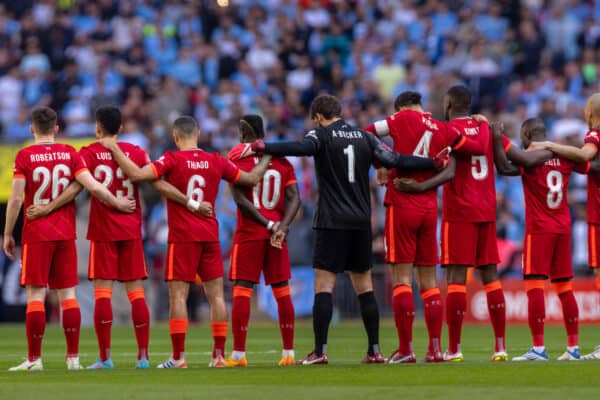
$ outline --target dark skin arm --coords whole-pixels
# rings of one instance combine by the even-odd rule
[[[244,216],[266,227],[269,221],[255,208],[253,203],[245,196],[243,192],[243,188],[235,185],[236,184],[231,184],[230,187],[234,201]]]
[[[418,182],[410,178],[398,178],[394,179],[394,185],[397,190],[408,193],[420,193],[432,190],[440,186],[454,178],[456,167],[455,159],[452,156],[448,167],[425,181]]]
[[[509,161],[505,152],[503,143],[500,136],[494,135],[494,163],[499,174],[506,176],[516,176],[520,175],[520,169]]]
[[[286,198],[284,214],[282,220],[271,238],[271,246],[281,249],[286,236],[289,230],[289,226],[294,219],[301,205],[301,202],[297,185],[296,183],[286,186],[285,194]]]

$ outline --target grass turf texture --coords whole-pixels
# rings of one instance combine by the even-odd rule
[[[154,366],[169,357],[170,343],[167,325],[155,325],[151,333],[151,370],[134,370],[136,351],[133,330],[129,327],[113,327],[112,353],[116,369],[111,371],[67,371],[64,362],[65,345],[62,330],[56,325],[47,327],[43,348],[44,372],[10,373],[5,370],[20,363],[25,353],[25,327],[21,325],[0,325],[0,399],[169,399],[215,398],[226,399],[280,399],[288,400],[312,398],[343,399],[435,398],[468,400],[478,398],[493,399],[534,396],[545,399],[597,399],[599,393],[600,362],[585,362],[511,363],[494,364],[487,361],[492,352],[492,329],[486,325],[466,326],[463,332],[463,352],[467,360],[463,364],[365,365],[358,364],[365,353],[366,339],[360,322],[344,322],[330,330],[329,366],[311,366],[277,367],[281,344],[277,324],[255,324],[250,326],[248,341],[248,358],[250,366],[244,369],[207,369],[212,341],[208,325],[191,326],[186,343],[189,370],[157,370]],[[507,332],[510,356],[520,355],[531,346],[527,326],[511,326]],[[553,360],[564,351],[565,337],[562,326],[548,326],[546,330],[547,350]],[[84,328],[81,337],[81,359],[84,365],[92,364],[97,354],[95,336],[92,328]],[[304,356],[312,346],[312,329],[309,322],[299,322],[296,331],[296,358]],[[586,353],[600,342],[600,328],[592,326],[583,326],[580,333],[582,349]],[[387,356],[397,345],[395,329],[389,321],[382,325],[382,347]],[[426,347],[427,334],[423,324],[415,324],[415,347],[418,358],[422,357]],[[228,350],[231,346],[231,335],[228,339]]]

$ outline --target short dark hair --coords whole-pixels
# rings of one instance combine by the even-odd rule
[[[101,126],[103,132],[110,135],[114,135],[118,134],[122,124],[122,116],[121,112],[117,107],[111,106],[101,106],[96,109],[95,115],[95,119],[97,123]]]
[[[401,107],[416,105],[422,105],[422,97],[420,93],[413,91],[406,91],[399,94],[396,98],[394,103],[394,107],[397,112]]]
[[[527,119],[522,123],[521,128],[521,129],[525,130],[525,129],[532,133],[535,132],[546,133],[546,128],[543,119],[539,117],[533,117],[528,119]]]
[[[173,129],[177,130],[180,133],[187,137],[192,136],[196,130],[199,130],[199,126],[197,122],[193,117],[184,115],[179,117],[174,121],[173,125]]]
[[[341,103],[335,96],[324,94],[316,97],[312,102],[310,108],[310,115],[311,119],[315,118],[317,113],[322,114],[325,119],[330,119],[341,116]]]
[[[31,115],[32,121],[36,131],[40,133],[45,134],[49,133],[53,130],[57,123],[57,113],[52,109],[48,107],[43,106],[34,108]]]
[[[452,87],[448,90],[446,94],[449,98],[452,105],[453,110],[460,112],[468,112],[470,108],[472,96],[470,90],[465,86],[461,85],[457,85]]]
[[[239,122],[239,128],[241,133],[246,137],[250,138],[261,139],[265,137],[263,122],[262,118],[258,115],[254,114],[249,114],[242,117]]]

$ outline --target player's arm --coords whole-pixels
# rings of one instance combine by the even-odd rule
[[[380,137],[388,136],[390,133],[390,129],[387,117],[386,119],[382,120],[378,120],[364,128],[364,130]]]
[[[380,140],[376,137],[372,135],[368,135],[367,137],[371,144],[375,161],[387,169],[396,168],[404,170],[425,170],[438,168],[437,167],[435,159],[413,156],[399,154],[394,152]],[[443,167],[447,166],[446,163]]]
[[[492,124],[492,130],[494,138],[494,153],[495,163],[498,170],[502,175],[509,172],[514,172],[513,167],[531,168],[542,164],[550,159],[554,156],[552,152],[545,150],[540,150],[526,151],[513,146],[511,142],[502,134],[504,127],[502,123],[496,122]],[[505,164],[503,154],[513,164],[512,167]],[[498,163],[495,162],[498,158]]]
[[[410,178],[394,178],[394,187],[401,192],[412,193],[420,193],[432,190],[453,179],[455,175],[456,163],[454,158],[450,156],[450,161],[447,168],[444,169],[432,177],[422,182],[418,182]]]
[[[239,178],[235,183],[235,184],[246,187],[252,187],[259,183],[261,179],[262,179],[268,168],[272,158],[270,155],[262,157],[258,164],[249,172],[244,171],[240,170],[240,174]]]
[[[89,191],[91,195],[108,204],[114,208],[124,213],[131,213],[135,210],[136,206],[135,200],[124,197],[120,198],[115,197],[106,187],[94,179],[90,172],[85,170],[77,174],[75,179]]]
[[[149,183],[150,185],[165,198],[186,207],[191,211],[206,216],[211,216],[213,213],[213,207],[209,202],[203,201],[199,203],[190,199],[174,186],[168,182],[162,179],[158,179]]]
[[[266,218],[257,210],[252,202],[245,196],[241,187],[231,184],[230,187],[232,194],[234,200],[240,211],[245,217],[266,227],[270,230],[274,227],[275,223],[274,221],[270,221]]]
[[[111,137],[105,137],[99,140],[100,143],[112,153],[114,159],[121,168],[125,174],[132,182],[149,181],[153,181],[157,179],[156,172],[152,165],[153,164],[147,164],[141,168],[132,160],[128,158],[118,145],[116,140],[116,136]]]
[[[507,176],[516,176],[520,175],[520,168],[509,161],[506,153],[510,150],[511,144],[505,137],[504,141],[502,135],[498,136],[494,135],[493,143],[494,145],[494,163],[499,174]]]
[[[261,140],[254,142],[251,146],[252,152],[268,154],[274,156],[313,156],[317,153],[318,147],[315,134],[310,131],[302,141],[296,141],[273,143],[266,143]],[[312,134],[315,138],[313,139],[308,136]]]
[[[479,133],[476,138],[470,138],[455,130],[457,128],[449,127],[450,133],[457,135],[451,146],[453,152],[457,152],[458,154],[471,155],[483,155],[487,153],[488,148],[490,141],[490,129],[486,120],[479,120]]]
[[[14,178],[12,184],[11,195],[7,203],[6,214],[6,218],[4,230],[4,239],[3,248],[6,255],[12,260],[14,260],[16,256],[16,244],[13,235],[15,226],[23,203],[23,199],[26,183],[25,178]]]
[[[298,188],[297,183],[292,183],[287,186],[285,192],[286,197],[284,214],[282,220],[272,236],[270,241],[272,246],[281,249],[286,236],[289,231],[289,226],[294,219],[301,205],[301,201]]]
[[[545,149],[578,163],[590,161],[595,158],[598,153],[598,148],[596,144],[592,143],[585,143],[583,147],[579,148],[572,146],[559,144],[546,141],[531,144],[533,149]]]
[[[76,181],[73,181],[59,196],[46,205],[32,205],[26,209],[26,216],[31,220],[33,220],[45,216],[66,205],[72,202],[79,194],[83,190],[83,186]]]

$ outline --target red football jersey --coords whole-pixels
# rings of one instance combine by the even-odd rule
[[[588,175],[587,198],[587,220],[589,223],[600,224],[600,173],[591,173]],[[595,130],[591,130],[587,132],[584,141],[585,144],[592,144],[596,146],[596,148],[600,150],[600,134]]]
[[[526,233],[546,233],[571,234],[571,217],[569,207],[567,203],[567,192],[570,176],[573,170],[582,173],[587,173],[590,167],[589,163],[578,164],[559,156],[547,161],[539,166],[521,170],[525,199]]]
[[[94,143],[80,150],[80,155],[96,180],[103,184],[117,198],[127,197],[136,201],[136,210],[129,214],[120,212],[92,196],[91,202],[87,236],[87,240],[100,241],[116,241],[141,239],[142,215],[138,185],[131,182],[113,159],[111,152],[98,143]],[[150,162],[147,153],[139,147],[129,143],[119,142],[119,147],[139,168]]]
[[[386,118],[387,125],[384,129],[392,138],[394,142],[394,151],[403,154],[425,157],[435,157],[443,148],[451,145],[458,135],[449,133],[446,124],[432,118],[430,114],[412,110],[402,110]],[[401,207],[409,206],[418,208],[437,207],[436,190],[415,194],[404,193],[396,190],[393,184],[393,179],[397,177],[404,178],[411,178],[419,182],[426,180],[435,175],[435,171],[398,171],[394,169],[390,171],[384,203],[390,205]]]
[[[19,151],[15,159],[14,174],[14,179],[26,179],[24,209],[34,204],[43,206],[59,196],[78,174],[88,170],[75,149],[70,145],[54,143],[41,143],[29,146]],[[25,216],[22,237],[22,243],[67,240],[76,239],[75,204],[72,202],[46,216],[31,221]]]
[[[285,211],[285,191],[288,186],[297,183],[297,181],[293,167],[288,160],[282,157],[273,158],[261,182],[253,188],[244,188],[244,196],[251,201],[259,212],[266,218],[279,223],[282,219]],[[238,220],[234,241],[236,242],[254,240],[262,240],[270,238],[271,232],[264,226],[244,216],[238,208],[237,216]],[[243,171],[251,171],[258,163],[260,159],[257,157],[247,157],[233,162]]]
[[[233,184],[239,179],[241,171],[235,164],[218,154],[211,154],[199,149],[168,151],[156,161],[150,164],[153,168],[157,178],[163,177],[167,181],[189,197],[199,202],[204,201],[211,203],[214,207],[221,178]],[[214,214],[208,218],[191,212],[183,205],[167,200],[167,210],[169,230],[168,240],[170,243],[177,242],[215,242],[219,240],[218,231],[218,223]]]
[[[488,124],[479,122],[470,117],[453,119],[448,123],[451,129],[457,129],[465,138],[476,138],[484,145],[485,151],[483,155],[477,156],[464,155],[459,152],[455,154],[456,162],[456,170],[454,179],[444,185],[443,198],[443,220],[450,222],[491,222],[496,220],[496,200],[492,135],[490,133]]]

